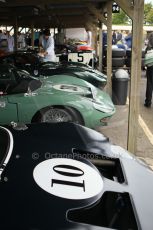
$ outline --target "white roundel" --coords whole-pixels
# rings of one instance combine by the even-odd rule
[[[54,89],[59,90],[71,93],[82,93],[85,91],[80,87],[75,85],[61,84],[56,84],[58,85],[54,85],[53,88],[56,88]]]
[[[101,193],[103,189],[103,182],[102,178],[98,172],[95,169],[88,165],[79,161],[70,159],[62,158],[53,158],[55,159],[50,159],[42,162],[36,166],[33,172],[33,176],[35,181],[41,188],[47,192],[56,196],[64,198],[77,200],[82,199],[86,199],[91,198]]]

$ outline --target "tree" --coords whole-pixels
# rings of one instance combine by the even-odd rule
[[[127,24],[128,22],[129,17],[128,19],[128,17],[122,9],[120,9],[120,13],[115,13],[113,14],[112,23],[115,24]]]
[[[153,23],[153,7],[151,3],[148,3],[144,5],[144,22],[145,24],[150,23],[148,24]]]
[[[122,9],[120,9],[120,13],[115,13],[113,14],[112,23],[115,24],[131,24],[131,20],[130,19],[125,13]],[[150,1],[150,3],[146,3],[144,6],[144,24],[153,24],[153,5]]]

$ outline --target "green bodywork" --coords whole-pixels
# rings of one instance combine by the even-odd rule
[[[5,95],[4,94],[0,96],[0,124],[8,124],[11,122],[18,122],[31,123],[36,114],[44,108],[51,107],[68,107],[72,108],[80,114],[83,119],[85,126],[92,128],[95,128],[96,126],[105,125],[100,119],[110,117],[115,113],[115,109],[113,104],[108,94],[100,90],[89,83],[83,80],[69,76],[63,75],[58,75],[48,79],[43,79],[41,87],[31,92]]]
[[[52,76],[55,71],[55,75],[57,71],[60,76],[63,72],[63,74],[76,76],[76,77],[84,80],[92,84],[97,87],[103,87],[106,85],[107,81],[107,76],[99,71],[95,69],[93,69],[89,66],[84,64],[74,63],[76,62],[69,62],[66,66],[58,64],[56,65],[49,62],[47,63],[43,63],[41,67],[40,68],[40,77],[47,76]]]

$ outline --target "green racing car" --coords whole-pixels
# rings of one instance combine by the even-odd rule
[[[75,122],[86,126],[92,128],[103,125],[106,125],[107,121],[115,112],[115,108],[108,94],[89,83],[84,80],[66,75],[55,75],[50,78],[45,78],[41,80],[32,77],[27,73],[25,71],[19,70],[12,66],[2,64],[4,65],[0,65],[0,124],[9,124],[12,122],[22,123],[43,122]]]

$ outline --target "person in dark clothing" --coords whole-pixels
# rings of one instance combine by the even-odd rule
[[[121,31],[117,32],[116,37],[116,42],[117,42],[121,41],[123,37],[121,32],[119,32]]]
[[[128,48],[132,48],[132,34],[130,33],[124,38],[126,43],[126,44]]]
[[[102,35],[103,41],[103,46],[106,46],[107,44],[107,31],[103,31]]]
[[[102,34],[102,38],[103,50],[103,54],[104,54],[107,48],[107,31],[103,31]]]
[[[112,36],[112,44],[115,45],[117,41],[117,38],[116,33],[117,32],[113,31]]]
[[[151,107],[152,96],[153,86],[153,66],[148,66],[146,72],[147,79],[146,88],[146,97],[145,101],[144,106],[149,108],[150,107]],[[153,48],[153,32],[152,32],[149,37],[148,40],[148,44],[146,50],[146,54],[148,50],[152,50]]]

